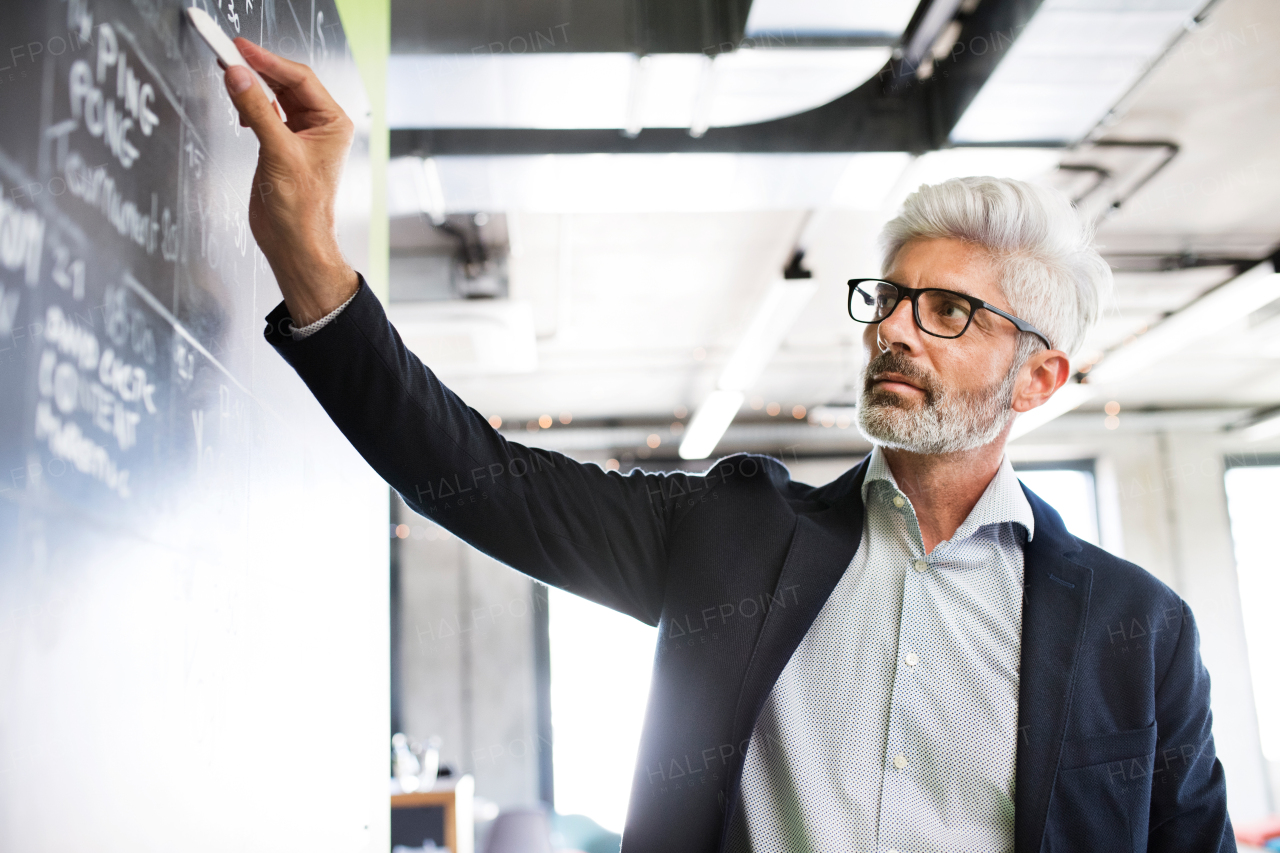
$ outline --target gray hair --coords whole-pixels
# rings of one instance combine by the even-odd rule
[[[1064,195],[1054,190],[1013,179],[988,177],[965,177],[921,187],[906,198],[902,212],[885,226],[880,239],[884,254],[882,275],[888,272],[901,248],[912,239],[955,238],[986,248],[999,267],[1001,288],[1014,314],[1040,329],[1056,347],[1071,356],[1078,350],[1098,318],[1103,301],[1108,298],[1114,281],[1110,267],[1093,246],[1093,230]],[[1028,335],[1019,347],[1017,365],[1038,348],[1035,337]]]

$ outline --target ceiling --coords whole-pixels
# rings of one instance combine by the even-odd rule
[[[1280,9],[1270,0],[1219,0],[1198,27],[1174,41],[1188,3],[1129,3],[1153,15],[1147,32],[1133,31],[1100,47],[1130,64],[1090,90],[1097,106],[1071,104],[1079,136],[1036,147],[1002,147],[911,153],[856,147],[822,153],[667,149],[642,155],[534,153],[522,156],[439,155],[431,165],[448,212],[502,214],[510,300],[528,304],[537,365],[530,373],[444,376],[466,401],[528,442],[620,458],[673,457],[680,426],[709,393],[767,291],[798,246],[818,287],[758,380],[717,453],[736,447],[822,453],[860,448],[856,429],[808,424],[808,410],[849,400],[860,365],[859,331],[844,313],[845,279],[879,272],[875,241],[879,228],[914,186],[958,174],[1005,174],[1042,181],[1082,197],[1081,207],[1099,218],[1098,241],[1117,271],[1115,301],[1077,359],[1079,365],[1104,356],[1236,274],[1243,262],[1265,259],[1280,245]],[[1141,408],[1221,411],[1224,418],[1280,403],[1280,306],[1268,306],[1130,377],[1101,387],[1074,422],[1115,399],[1125,413]],[[536,29],[563,12],[570,33],[593,39],[583,51],[620,54],[636,50],[635,3],[423,3],[395,2],[395,50],[410,58],[465,51],[482,40]],[[422,161],[409,157],[393,163],[390,191],[393,257],[414,257],[440,241],[420,209]],[[867,38],[867,32],[833,20],[829,3],[792,3],[795,33],[820,40]],[[760,0],[751,8],[722,6],[698,27],[729,27],[773,29],[788,5]],[[688,35],[651,26],[644,37],[672,54],[689,51]],[[553,417],[550,430],[535,427],[541,415]],[[998,68],[982,79],[1003,86]],[[1044,86],[1062,83],[1045,71]],[[1066,4],[1044,1],[1060,15]],[[1068,58],[1079,63],[1078,39]]]

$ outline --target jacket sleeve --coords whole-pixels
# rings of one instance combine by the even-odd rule
[[[1167,670],[1156,690],[1157,749],[1154,763],[1148,849],[1154,853],[1180,853],[1184,851],[1236,851],[1233,828],[1228,815],[1224,770],[1214,751],[1209,676],[1200,658],[1198,632],[1190,608],[1180,601],[1183,616],[1179,635]]]
[[[671,479],[689,479],[689,475],[606,472],[595,464],[582,464],[560,454],[509,442],[447,387],[405,345],[362,277],[358,292],[342,312],[315,334],[296,341],[289,335],[289,316],[283,302],[268,315],[265,337],[298,374],[340,430],[363,457],[413,508],[480,550],[529,575],[628,614],[648,624],[658,624],[665,584],[667,531],[676,508],[669,499]]]

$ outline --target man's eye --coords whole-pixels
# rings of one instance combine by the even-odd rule
[[[955,300],[944,300],[935,305],[935,312],[942,318],[954,320],[959,320],[967,318],[969,311],[969,305]]]

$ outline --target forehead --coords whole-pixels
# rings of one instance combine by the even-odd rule
[[[886,275],[892,281],[913,288],[937,287],[961,292],[1003,307],[1003,297],[999,285],[998,270],[989,252],[976,244],[953,238],[914,239],[905,244],[896,256]]]

